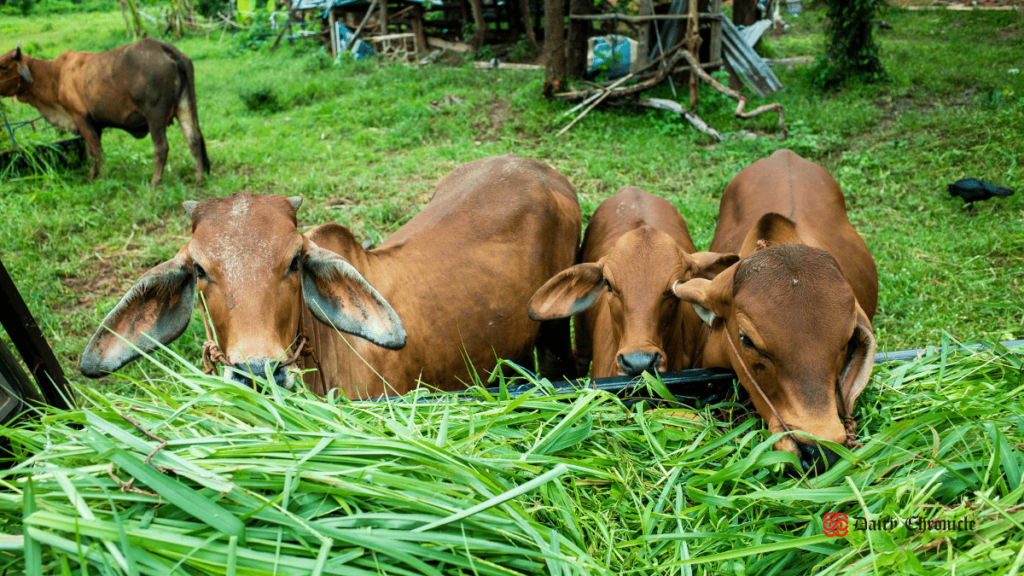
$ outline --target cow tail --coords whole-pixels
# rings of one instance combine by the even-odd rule
[[[177,48],[170,44],[164,43],[164,51],[174,60],[184,78],[185,87],[187,91],[187,96],[190,106],[191,120],[200,145],[203,166],[206,173],[210,173],[211,165],[206,149],[205,140],[199,127],[198,109],[195,88],[194,70],[192,62],[181,52]]]

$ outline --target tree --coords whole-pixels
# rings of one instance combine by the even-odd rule
[[[544,50],[547,56],[546,74],[547,81],[555,85],[560,85],[566,74],[566,57],[563,0],[545,0],[544,27],[545,25]]]
[[[738,26],[748,26],[753,24],[758,20],[757,0],[734,0],[733,5],[733,11],[732,22]]]
[[[888,78],[880,59],[878,46],[873,36],[875,18],[884,4],[884,0],[818,0],[825,8],[825,32],[826,48],[811,70],[811,78],[816,85],[825,88],[831,88],[855,78],[870,82],[880,81]]]

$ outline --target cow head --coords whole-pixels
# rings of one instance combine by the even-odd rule
[[[5,96],[12,96],[18,94],[22,91],[23,84],[34,85],[34,82],[30,70],[24,61],[19,42],[15,49],[0,56],[0,95]]]
[[[403,347],[407,336],[394,310],[351,264],[334,253],[320,248],[297,230],[295,213],[302,199],[237,193],[231,197],[184,203],[192,221],[192,238],[172,259],[150,270],[134,285],[109,314],[82,354],[81,369],[86,376],[95,377],[117,370],[146,351],[175,340],[187,327],[197,291],[203,297],[212,329],[228,361],[234,366],[233,379],[252,384],[248,373],[263,376],[269,370],[279,385],[292,386],[295,374],[280,365],[295,340],[303,302],[318,321],[392,350]]]
[[[582,312],[594,305],[605,291],[615,339],[620,344],[615,356],[620,375],[638,375],[644,372],[666,371],[668,364],[664,340],[671,330],[679,333],[681,320],[678,315],[679,302],[672,292],[674,283],[697,277],[712,277],[739,259],[735,254],[721,254],[706,252],[688,254],[670,234],[648,226],[641,226],[619,237],[609,252],[597,262],[580,264],[567,269],[553,277],[535,293],[528,305],[529,318],[537,321],[568,317]]]
[[[828,252],[801,244],[771,244],[761,241],[761,247],[713,280],[697,279],[675,285],[674,293],[693,308],[712,328],[704,358],[706,367],[732,367],[772,434],[784,431],[783,425],[747,376],[748,370],[788,428],[797,432],[780,439],[774,447],[797,455],[804,471],[820,472],[839,458],[833,451],[798,433],[802,432],[843,445],[847,436],[839,415],[839,402],[847,415],[852,414],[854,402],[869,380],[876,348],[871,325],[834,258]]]

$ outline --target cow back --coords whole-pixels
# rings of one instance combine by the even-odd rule
[[[314,242],[347,258],[391,304],[405,327],[408,343],[399,351],[386,350],[358,338],[343,336],[322,325],[315,325],[322,363],[337,372],[328,376],[329,387],[341,387],[350,397],[402,393],[415,388],[417,379],[441,389],[461,389],[470,379],[472,371],[486,374],[500,358],[518,359],[529,355],[541,324],[526,317],[528,299],[550,277],[574,263],[581,233],[581,217],[575,191],[563,176],[545,164],[511,155],[481,159],[461,166],[440,181],[428,205],[376,250],[364,251],[342,227],[321,226],[307,234]],[[381,388],[381,376],[391,387]]]
[[[781,149],[767,158],[759,160],[742,170],[728,185],[722,195],[718,222],[710,250],[720,252],[737,252],[742,259],[750,254],[750,248],[744,248],[744,240],[763,215],[771,213],[780,214],[794,223],[796,233],[802,243],[827,251],[838,261],[840,268],[868,317],[873,317],[877,307],[878,280],[874,261],[864,241],[851,224],[847,215],[844,195],[839,185],[826,169],[786,149]]]

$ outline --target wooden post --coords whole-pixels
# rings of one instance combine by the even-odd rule
[[[52,350],[45,339],[6,269],[0,260],[0,293],[6,304],[0,304],[0,321],[25,362],[29,371],[36,381],[48,404],[57,408],[66,410],[72,407],[68,402],[72,397],[64,374]]]
[[[697,0],[688,0],[688,9],[689,17],[687,20],[687,29],[685,39],[688,51],[694,56],[697,67],[700,63],[699,57],[700,53],[699,48],[702,40],[699,31],[699,14]],[[699,79],[696,71],[691,69],[689,75],[690,97],[690,109],[696,108],[699,98]]]
[[[379,34],[384,35],[388,34],[388,11],[387,0],[381,0],[380,5],[380,21],[381,29]]]
[[[427,43],[424,30],[423,17],[423,9],[422,5],[414,5],[411,16],[416,52],[421,53],[427,51]]]
[[[330,47],[330,53],[337,58],[338,52],[337,48],[338,44],[336,21],[333,7],[329,12],[329,29],[331,46]]]
[[[652,26],[656,26],[656,23],[645,22],[641,24],[639,39],[639,52],[637,60],[637,64],[642,66],[647,64],[652,42],[651,34]],[[650,16],[654,15],[654,9],[652,0],[641,0],[640,5],[640,16]]]
[[[589,33],[592,29],[592,22],[575,20],[570,18],[570,22],[567,43],[566,71],[569,78],[580,78],[584,76],[586,69]],[[570,0],[570,15],[586,15],[592,13],[593,0]]]
[[[720,66],[723,60],[722,51],[722,27],[721,20],[716,18],[711,20],[710,51],[709,61],[716,64],[716,66]],[[722,0],[712,0],[710,10],[711,14],[716,14],[722,17]]]

